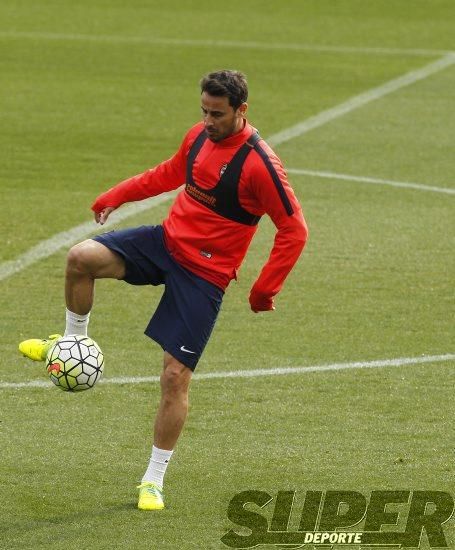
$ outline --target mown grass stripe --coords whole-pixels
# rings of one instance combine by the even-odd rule
[[[193,39],[164,37],[108,35],[73,33],[65,33],[30,31],[14,31],[2,30],[0,34],[0,39],[19,39],[96,42],[103,43],[137,44],[165,46],[215,48],[224,49],[228,48],[270,51],[284,51],[345,54],[383,55],[402,56],[420,56],[425,57],[438,56],[453,53],[453,50],[416,48],[362,47],[349,46],[276,42],[245,41],[227,40]]]

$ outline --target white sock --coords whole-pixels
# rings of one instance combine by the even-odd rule
[[[142,482],[155,482],[161,489],[163,486],[163,482],[165,473],[170,459],[173,453],[173,450],[163,450],[153,446],[150,461],[147,469],[142,479]]]
[[[90,312],[85,315],[80,315],[72,312],[66,309],[66,326],[64,335],[78,335],[87,336],[87,330],[90,316]]]

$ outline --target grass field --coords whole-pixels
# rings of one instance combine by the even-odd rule
[[[19,0],[0,4],[0,167],[2,244],[0,252],[0,451],[0,549],[223,549],[221,538],[233,525],[227,517],[227,504],[236,493],[254,488],[271,493],[295,489],[302,498],[306,490],[353,490],[368,495],[375,489],[447,491],[454,495],[454,415],[455,143],[453,6],[451,1],[324,0],[236,1],[217,5],[206,0],[96,1]],[[275,142],[310,226],[310,242],[270,314],[252,315],[247,294],[269,253],[274,237],[274,225],[264,220],[245,261],[239,282],[228,290],[216,329],[196,372],[221,377],[192,381],[190,415],[165,479],[166,510],[156,515],[136,511],[136,482],[141,478],[150,454],[151,427],[159,397],[157,382],[100,384],[91,391],[72,395],[32,383],[46,382],[44,370],[17,355],[18,341],[64,329],[63,278],[66,251],[75,239],[57,237],[56,249],[48,239],[91,220],[89,206],[98,193],[172,155],[186,130],[199,118],[199,77],[219,67],[239,68],[249,76],[251,121],[267,139],[314,117],[316,126]],[[133,288],[115,281],[100,282],[89,331],[106,353],[105,378],[157,376],[161,369],[161,349],[141,333],[161,295],[157,289]],[[279,376],[228,377],[222,372],[359,363],[411,358],[394,366],[303,371]],[[170,205],[169,200],[113,224],[116,228],[163,221]],[[419,69],[424,73],[386,93],[381,86]],[[454,519],[444,529],[450,548],[455,548]],[[330,110],[353,99],[348,110],[335,116]],[[372,99],[364,104],[357,97],[373,89]],[[433,355],[440,359],[421,363],[412,360]],[[428,68],[444,58],[445,68]],[[94,223],[84,235],[98,231]],[[424,535],[421,548],[430,547]]]

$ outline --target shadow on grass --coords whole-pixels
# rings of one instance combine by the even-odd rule
[[[43,529],[47,529],[53,526],[65,526],[65,531],[70,531],[78,528],[78,524],[85,529],[94,520],[108,517],[112,520],[113,516],[128,515],[129,522],[135,517],[142,519],[149,517],[155,513],[145,512],[137,509],[137,500],[109,505],[105,505],[101,508],[89,509],[79,512],[67,514],[59,514],[49,517],[41,519],[23,519],[9,522],[8,524],[3,523],[0,529],[3,538],[8,533],[22,534],[31,533]],[[169,510],[159,512],[160,517]],[[118,519],[114,520],[118,523]]]

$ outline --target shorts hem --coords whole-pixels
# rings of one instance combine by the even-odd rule
[[[201,356],[196,356],[193,361],[189,360],[188,355],[184,355],[180,350],[172,345],[165,342],[160,338],[152,333],[144,332],[144,334],[161,346],[162,350],[169,353],[176,359],[192,371],[194,371]]]

